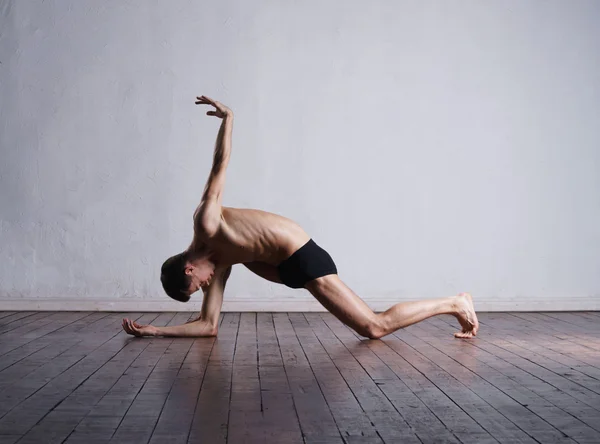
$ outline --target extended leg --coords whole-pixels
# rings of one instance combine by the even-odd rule
[[[469,338],[475,335],[479,326],[470,294],[464,293],[452,297],[412,302],[399,303],[382,313],[374,313],[365,302],[361,299],[335,275],[328,275],[309,282],[306,287],[322,305],[344,323],[362,335],[373,339],[382,337],[399,329],[413,324],[435,315],[444,314],[452,314],[458,319],[462,327],[462,332],[456,333],[455,337]]]

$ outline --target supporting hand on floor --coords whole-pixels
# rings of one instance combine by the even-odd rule
[[[157,330],[155,326],[149,325],[141,325],[128,318],[124,318],[122,322],[123,329],[129,334],[137,337],[148,336],[156,336]]]

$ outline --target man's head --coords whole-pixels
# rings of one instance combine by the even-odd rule
[[[161,268],[161,282],[166,293],[172,298],[181,302],[187,302],[193,293],[201,288],[209,285],[215,270],[215,264],[206,253],[201,253],[185,251],[169,258],[164,262]]]

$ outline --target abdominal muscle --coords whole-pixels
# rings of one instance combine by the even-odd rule
[[[203,240],[209,249],[213,251],[215,259],[220,265],[232,265],[236,263],[263,262],[276,266],[291,255],[310,240],[310,236],[294,221],[279,215],[259,210],[222,207],[221,225],[218,233],[214,238]]]

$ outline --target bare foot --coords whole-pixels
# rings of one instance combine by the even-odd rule
[[[460,293],[455,299],[456,311],[455,315],[459,322],[463,330],[454,334],[455,337],[460,338],[471,338],[475,336],[479,328],[479,323],[474,308],[472,297],[469,293]]]

